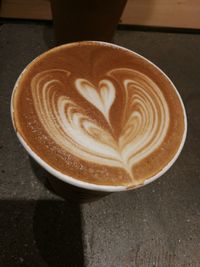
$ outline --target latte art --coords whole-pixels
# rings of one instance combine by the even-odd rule
[[[111,81],[107,80],[101,80],[99,83],[99,88],[98,92],[94,85],[91,84],[91,83],[84,79],[78,79],[75,81],[75,85],[78,91],[86,100],[97,108],[103,114],[105,118],[108,122],[110,125],[109,115],[110,109],[115,99],[115,89]]]
[[[56,78],[57,74],[69,77],[70,71],[59,69],[54,69],[42,72],[38,74],[32,79],[31,86],[35,109],[39,119],[46,131],[55,142],[62,148],[80,158],[97,164],[124,168],[134,181],[134,165],[157,149],[163,141],[166,135],[169,123],[169,112],[167,103],[162,93],[156,84],[144,74],[130,69],[123,68],[110,70],[107,74],[107,79],[100,80],[96,88],[89,80],[78,78],[74,81],[75,88],[78,92],[88,103],[88,105],[93,105],[102,115],[109,125],[106,129],[100,126],[97,121],[93,120],[86,114],[84,109],[72,99],[61,92],[65,89],[66,85],[60,80]],[[123,113],[123,122],[121,132],[119,138],[115,139],[112,134],[115,130],[110,121],[109,113],[116,98],[116,89],[109,77],[113,79],[122,73],[129,78],[121,80],[122,88],[125,93],[125,103]],[[57,96],[58,91],[62,93]]]
[[[112,45],[95,42],[81,42],[55,48],[45,53],[32,62],[26,69],[19,79],[14,89],[12,105],[14,125],[20,140],[28,151],[44,168],[57,177],[75,185],[82,186],[88,188],[88,184],[99,190],[99,186],[126,187],[137,187],[159,176],[160,172],[167,169],[182,148],[186,130],[186,125],[183,106],[175,88],[169,79],[154,65],[142,57],[128,50]]]

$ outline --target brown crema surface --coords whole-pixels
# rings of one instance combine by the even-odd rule
[[[115,46],[92,42],[83,42],[52,49],[35,59],[26,69],[18,80],[13,96],[13,119],[15,128],[27,144],[39,157],[56,170],[75,179],[99,185],[124,185],[130,187],[136,186],[160,172],[174,157],[181,144],[185,132],[184,111],[179,98],[173,85],[161,71],[148,61],[136,54],[124,49]]]

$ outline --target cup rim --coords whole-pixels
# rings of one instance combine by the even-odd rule
[[[106,192],[112,192],[127,191],[132,189],[136,189],[144,186],[154,181],[166,173],[175,162],[179,156],[184,146],[187,134],[187,117],[185,107],[182,99],[177,89],[174,84],[164,71],[151,61],[145,57],[141,55],[136,52],[126,48],[119,45],[109,43],[101,41],[83,41],[79,42],[75,42],[61,45],[48,50],[36,57],[31,61],[25,67],[20,74],[14,85],[11,97],[10,106],[11,118],[14,129],[19,141],[30,156],[42,167],[49,173],[55,177],[65,182],[77,187],[89,190],[99,191]],[[154,175],[148,178],[141,184],[132,187],[128,186],[123,186],[115,185],[117,186],[106,185],[102,185],[85,182],[81,180],[74,178],[59,171],[50,166],[47,162],[40,158],[30,147],[25,141],[16,128],[14,120],[14,108],[13,103],[15,91],[17,90],[18,85],[19,81],[26,70],[31,65],[36,61],[47,54],[63,47],[76,46],[80,44],[88,44],[91,43],[96,43],[96,44],[108,46],[121,49],[128,52],[132,53],[145,61],[159,71],[168,81],[173,88],[175,92],[178,97],[182,107],[184,119],[184,130],[181,142],[178,149],[173,157],[164,168]]]

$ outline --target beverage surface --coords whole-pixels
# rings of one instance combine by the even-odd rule
[[[13,103],[13,118],[15,127],[17,131],[27,144],[39,157],[56,170],[73,178],[90,183],[102,185],[123,185],[131,187],[137,186],[158,173],[172,160],[181,144],[186,126],[184,120],[184,109],[173,85],[169,80],[158,68],[142,57],[130,51],[115,46],[92,42],[83,42],[64,46],[50,50],[33,61],[22,74],[15,88]]]

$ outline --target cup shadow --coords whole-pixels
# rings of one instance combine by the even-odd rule
[[[56,192],[56,194],[68,201],[58,200],[41,200],[36,202],[33,221],[33,227],[34,239],[40,254],[50,267],[60,267],[64,266],[75,267],[82,267],[84,264],[82,234],[81,216],[80,203],[74,198],[68,197],[64,197]],[[54,190],[49,182],[50,179],[56,179],[45,170],[33,159],[29,157],[31,168],[38,179],[49,191],[55,194]]]
[[[47,266],[52,267],[80,267],[84,266],[84,260],[81,224],[81,215],[79,205],[60,200],[0,200],[0,240],[3,242],[0,242],[0,266],[27,267],[45,267]]]
[[[54,267],[60,267],[64,266],[75,267],[84,266],[83,247],[81,225],[80,205],[73,203],[69,203],[61,201],[39,201],[36,205],[33,223],[33,230],[36,243],[39,251],[43,259],[47,262],[49,266]]]

